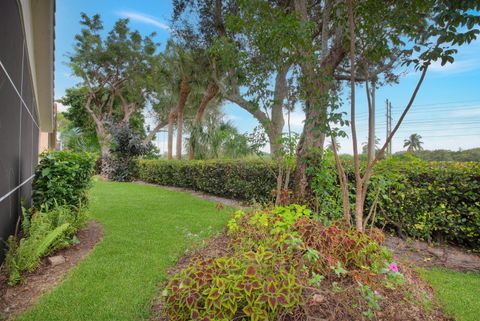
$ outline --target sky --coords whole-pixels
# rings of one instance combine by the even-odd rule
[[[422,136],[424,149],[445,149],[456,150],[480,147],[480,39],[473,43],[460,49],[453,64],[442,67],[438,64],[432,65],[409,113],[393,140],[392,145],[393,152],[404,150],[403,141],[411,134],[416,133]],[[146,35],[152,32],[157,32],[156,40],[164,46],[171,33],[169,26],[172,10],[172,0],[57,0],[56,13],[55,98],[59,99],[64,95],[65,89],[76,85],[80,81],[71,75],[66,55],[73,50],[74,36],[82,29],[79,23],[81,11],[89,15],[100,14],[106,30],[110,30],[118,18],[130,18],[130,29],[135,29]],[[392,104],[393,127],[411,96],[419,77],[418,73],[410,72],[401,78],[400,83],[383,87],[376,91],[376,135],[383,143],[386,135],[386,113],[385,102],[387,98]],[[224,103],[223,110],[226,116],[242,133],[250,131],[259,124],[249,113],[232,103]],[[367,141],[367,100],[364,88],[357,88],[356,102],[357,106],[357,121],[359,145]],[[291,130],[301,133],[305,116],[299,107],[291,116]],[[352,153],[352,144],[349,138],[339,140],[342,153]],[[160,132],[155,143],[163,153],[166,145],[166,135]],[[349,109],[349,101],[344,98],[344,110]],[[347,88],[344,97],[350,95]],[[65,110],[66,106],[61,106],[60,111]],[[345,131],[350,134],[348,127]]]

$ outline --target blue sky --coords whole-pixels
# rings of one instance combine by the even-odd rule
[[[454,150],[480,147],[480,39],[473,44],[461,48],[454,64],[443,67],[433,65],[428,74],[411,110],[404,123],[394,139],[392,148],[394,152],[403,149],[403,140],[411,134],[416,133],[422,135],[425,149],[450,149]],[[61,98],[67,88],[76,85],[78,80],[72,77],[69,67],[65,65],[67,53],[72,51],[75,34],[80,31],[80,11],[92,15],[98,12],[101,16],[106,30],[110,29],[118,18],[130,18],[130,27],[146,34],[157,32],[156,40],[164,44],[170,35],[169,25],[172,9],[171,0],[121,0],[57,0],[56,25],[55,98]],[[377,89],[376,135],[383,141],[385,137],[385,100],[390,99],[393,107],[393,123],[397,120],[402,109],[408,101],[418,79],[418,74],[409,73],[397,84]],[[223,108],[227,118],[231,120],[241,132],[251,131],[258,123],[245,111],[233,104],[227,102]],[[364,88],[358,88],[356,101],[358,108],[357,126],[360,143],[367,140],[366,98]],[[300,109],[292,114],[291,121],[292,129],[301,132],[304,115]],[[351,142],[347,139],[341,139],[341,152],[348,153],[352,152]],[[156,144],[163,150],[165,136],[160,133]],[[348,109],[348,100],[344,109]],[[344,92],[348,95],[348,90]]]

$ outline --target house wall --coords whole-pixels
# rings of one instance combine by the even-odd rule
[[[35,26],[35,22],[29,21],[24,14],[21,2],[14,0],[0,0],[0,7],[0,264],[4,256],[3,242],[15,231],[22,204],[27,207],[31,205],[31,184],[38,159],[39,143],[39,134],[42,127],[39,119],[40,110],[45,116],[44,124],[47,131],[52,125],[49,121],[49,110],[53,110],[53,69],[46,76],[33,69],[35,65],[31,60],[36,58],[35,36],[30,34]],[[45,94],[39,95],[36,91],[38,80],[42,76],[46,79],[48,88],[52,88],[48,93],[50,101],[49,105]],[[41,109],[37,103],[37,97],[41,97],[44,101]],[[54,2],[41,0],[35,3],[43,3],[49,6]],[[53,65],[53,49],[49,59]],[[25,22],[31,26],[25,29]],[[53,33],[50,41],[53,47]],[[54,26],[48,20],[46,24]],[[37,64],[43,62],[36,59]]]

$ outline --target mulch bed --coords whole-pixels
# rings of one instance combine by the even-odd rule
[[[432,245],[425,242],[413,240],[404,240],[398,237],[392,236],[387,236],[386,240],[384,245],[390,249],[397,256],[403,261],[408,262],[416,267],[423,267],[427,268],[438,267],[442,267],[463,272],[470,271],[480,272],[480,256],[476,253],[468,252],[460,248],[448,245]]]
[[[358,311],[352,308],[352,298],[358,297],[355,283],[346,280],[342,287],[346,290],[339,293],[332,292],[327,280],[320,289],[312,288],[305,288],[303,295],[307,304],[299,308],[290,316],[280,319],[286,321],[346,321],[367,320],[364,316],[358,315]],[[420,321],[428,320],[443,321],[452,321],[452,319],[444,315],[438,305],[433,301],[428,313],[422,305],[411,302],[399,301],[395,299],[395,290],[383,293],[385,299],[382,305],[382,311],[376,313],[375,320]],[[178,263],[168,270],[168,275],[172,276],[188,266],[192,262],[197,259],[208,259],[228,255],[230,238],[224,233],[210,239],[204,247],[189,252],[179,259]],[[428,297],[433,298],[433,289],[419,277],[408,261],[406,265],[401,265],[401,270],[415,295],[421,296],[420,292],[426,293]],[[159,288],[159,293],[152,303],[150,321],[166,321],[170,320],[162,312],[163,305],[161,293],[168,282],[164,282]]]
[[[77,237],[80,242],[72,247],[58,251],[54,256],[62,256],[66,259],[64,263],[54,266],[48,264],[47,258],[43,259],[41,265],[35,272],[25,275],[24,280],[21,284],[11,288],[7,283],[7,277],[4,272],[0,274],[0,320],[11,320],[17,315],[36,302],[40,296],[54,287],[63,279],[64,275],[68,272],[90,253],[95,246],[103,238],[103,229],[99,222],[93,221],[89,221],[85,227],[77,233]]]
[[[446,245],[436,246],[420,241],[406,240],[393,236],[387,236],[384,245],[391,250],[401,263],[401,271],[410,285],[410,289],[420,296],[422,291],[433,300],[428,313],[425,307],[411,302],[400,302],[395,299],[395,292],[384,293],[385,299],[381,311],[376,313],[376,320],[422,321],[427,320],[453,320],[444,314],[434,300],[433,290],[428,284],[421,279],[415,271],[416,267],[443,267],[460,271],[480,271],[480,256],[474,253],[470,253],[460,248]],[[315,304],[308,304],[298,309],[299,318],[288,318],[284,320],[305,320],[306,314],[308,320],[316,321],[365,320],[364,316],[358,314],[351,306],[352,297],[359,296],[357,292],[349,293],[348,288],[354,289],[354,284],[345,284],[344,286],[347,290],[342,293],[334,293],[323,288],[319,289],[305,289],[304,296],[309,303],[313,300]],[[172,276],[189,265],[195,259],[200,258],[205,259],[223,256],[228,254],[229,237],[223,234],[209,240],[205,247],[192,251],[181,258],[175,267],[169,269],[168,274]],[[223,205],[246,208],[241,202],[186,189],[168,187],[164,187],[172,190],[188,192],[195,196],[213,201]],[[152,303],[150,321],[168,321],[167,317],[162,314],[162,298],[160,294],[168,282],[164,282],[159,289],[159,294]]]

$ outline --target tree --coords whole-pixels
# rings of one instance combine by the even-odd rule
[[[183,21],[175,28],[184,42],[189,43],[209,53],[208,57],[210,73],[212,77],[207,88],[205,97],[213,97],[207,92],[214,89],[226,99],[236,104],[248,112],[259,121],[267,133],[270,145],[271,152],[274,156],[279,148],[283,127],[285,122],[283,116],[288,90],[287,76],[290,68],[290,63],[284,59],[286,54],[282,55],[281,46],[275,46],[276,42],[273,37],[259,38],[260,33],[266,35],[262,30],[262,23],[266,23],[269,16],[268,7],[263,5],[262,18],[258,19],[251,13],[256,7],[248,2],[234,1],[185,1],[179,0],[174,2],[174,21]],[[180,18],[186,13],[195,14],[199,24],[193,27]],[[281,14],[267,22],[272,27],[285,28]],[[270,79],[274,79],[273,89],[268,88]],[[282,5],[275,12],[281,13]],[[236,19],[237,15],[241,15],[241,19]]]
[[[327,146],[328,151],[329,150],[333,150],[333,146],[335,143],[337,151],[340,151],[341,147],[341,144],[339,143],[337,138],[335,137],[334,137],[331,139],[335,141],[334,142],[330,142]]]
[[[76,151],[84,151],[99,152],[100,148],[95,129],[95,125],[90,116],[83,107],[86,99],[86,88],[70,88],[67,89],[64,97],[58,101],[69,108],[65,111],[67,112],[57,114],[57,130],[59,134],[62,145],[62,149],[66,149]]]
[[[375,152],[373,155],[374,157],[377,152],[378,152],[380,143],[380,139],[379,138],[375,136],[374,142],[368,142],[368,141],[362,144],[362,154],[367,155],[369,152],[368,148],[371,146],[373,146]],[[338,143],[337,146],[338,148]],[[371,155],[370,157],[372,157]]]
[[[201,127],[196,127],[196,134],[188,139],[190,145],[192,140],[196,141],[192,144],[197,147],[195,149],[194,159],[230,158],[237,158],[246,156],[252,152],[246,136],[239,133],[230,121],[224,121],[224,115],[213,109],[207,113]]]
[[[409,138],[404,140],[404,144],[403,147],[407,147],[407,151],[410,152],[414,152],[423,150],[422,146],[423,142],[421,140],[422,138],[423,137],[418,134],[414,133],[409,136]]]
[[[128,19],[121,19],[116,22],[113,28],[106,36],[102,38],[103,25],[99,15],[95,15],[90,18],[82,12],[80,22],[83,27],[80,33],[75,36],[74,52],[69,55],[70,66],[75,76],[81,78],[81,84],[87,91],[84,108],[94,122],[97,136],[101,149],[102,158],[107,158],[110,154],[110,144],[111,136],[107,124],[114,124],[120,122],[129,123],[133,115],[139,115],[146,102],[151,98],[152,78],[150,73],[157,57],[155,53],[157,45],[152,39],[153,35],[142,37],[138,31],[130,31],[128,24]]]
[[[98,142],[96,138],[95,131],[92,136],[92,134],[87,134],[79,127],[75,127],[73,123],[69,119],[65,118],[64,113],[58,113],[56,117],[57,125],[57,132],[59,133],[62,149],[65,149],[80,152],[82,151],[97,152],[99,151],[99,147]]]
[[[189,97],[192,92],[193,87],[197,85],[199,77],[197,77],[201,70],[195,60],[194,52],[180,43],[176,43],[169,39],[163,55],[164,68],[169,80],[173,87],[170,88],[170,93],[175,93],[177,100],[174,108],[170,109],[168,120],[168,158],[172,160],[173,128],[175,122],[177,126],[176,147],[176,158],[181,159],[182,155],[184,118],[185,110]]]
[[[364,217],[364,205],[370,180],[374,173],[374,167],[384,154],[386,149],[412,105],[426,75],[428,69],[432,62],[439,60],[442,65],[455,60],[453,56],[457,51],[453,46],[460,46],[475,40],[480,31],[476,28],[480,23],[480,16],[477,14],[480,8],[480,3],[465,1],[434,0],[422,2],[420,6],[416,9],[418,21],[412,21],[413,25],[409,24],[403,25],[406,21],[401,18],[385,38],[386,40],[393,39],[400,40],[402,36],[407,37],[415,44],[412,49],[404,49],[410,56],[405,56],[403,62],[408,65],[412,63],[421,74],[408,103],[395,126],[383,145],[373,159],[368,159],[364,169],[361,169],[356,136],[355,97],[357,38],[357,34],[362,31],[368,34],[371,25],[376,26],[375,21],[385,21],[385,16],[392,8],[378,7],[379,2],[347,0],[346,10],[348,21],[350,76],[350,118],[354,155],[355,189],[354,219],[356,229],[360,232],[364,230],[370,216]],[[342,194],[342,201],[345,221],[349,225],[351,217],[348,189],[348,182],[333,141],[336,164],[338,171]],[[369,12],[369,19],[362,19],[362,14]],[[378,34],[371,33],[371,38],[378,39]],[[371,97],[367,94],[367,102],[371,104]],[[333,138],[336,131],[331,131]],[[368,76],[365,83],[368,87]],[[387,10],[388,12],[382,12],[382,8]],[[415,1],[412,5],[418,5]],[[384,41],[386,45],[390,41]],[[379,17],[374,16],[380,13]],[[408,6],[408,10],[413,8]],[[413,28],[417,26],[422,28]]]

